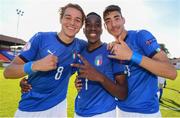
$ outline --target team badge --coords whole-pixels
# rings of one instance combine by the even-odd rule
[[[30,49],[31,47],[31,42],[27,42],[23,48],[23,51],[26,51]]]
[[[148,45],[151,45],[153,41],[153,39],[150,39],[145,42],[147,46]]]
[[[72,58],[75,59],[77,58],[77,54],[76,51],[73,51]]]
[[[98,55],[97,57],[96,55],[95,61],[95,65],[98,66],[102,65],[102,61],[103,59],[102,55]]]

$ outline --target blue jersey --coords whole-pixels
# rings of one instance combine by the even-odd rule
[[[122,110],[129,112],[149,113],[154,113],[158,111],[159,109],[159,105],[158,101],[157,94],[156,95],[158,88],[157,83],[157,79],[156,75],[155,75],[143,68],[136,64],[132,62],[125,62],[124,65],[125,63],[128,67],[128,78],[127,76],[128,84],[128,96],[126,100],[124,101],[118,101],[118,107]],[[133,51],[151,58],[152,57],[160,50],[160,48],[154,36],[149,32],[145,30],[141,30],[139,31],[128,31],[127,37],[126,37],[125,41],[127,44],[132,50]]]
[[[100,83],[95,81],[88,80],[84,78],[80,78],[82,82],[83,85],[75,100],[75,110],[78,115],[83,116],[91,116],[106,112],[115,109],[116,105],[115,97],[111,95],[108,91],[106,91]],[[107,76],[110,80],[114,81],[114,75],[117,74],[124,74],[125,68],[125,66],[121,66],[119,62],[119,60],[117,63],[109,58],[107,57],[109,53],[108,53],[106,44],[104,44],[102,45],[96,49],[90,52],[86,49],[83,50],[81,54],[90,64],[100,72]]]
[[[85,46],[85,41],[75,38],[71,44],[66,44],[61,41],[58,36],[56,32],[48,32],[44,33],[40,32],[42,33],[38,33],[32,37],[25,47],[25,50],[18,56],[26,62],[39,60],[45,57],[51,53],[56,56],[58,57],[57,69],[51,71],[45,72],[38,71],[28,76],[28,83],[32,85],[32,89],[30,92],[22,94],[21,101],[20,99],[19,105],[19,109],[23,111],[40,111],[48,109],[56,105],[62,101],[66,98],[67,89],[70,76],[73,74],[73,70],[74,70],[70,65],[70,64],[75,62],[76,61],[73,55],[80,52]]]

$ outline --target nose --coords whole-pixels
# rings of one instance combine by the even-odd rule
[[[116,24],[115,21],[112,21],[111,24],[113,27],[117,25]]]
[[[93,30],[93,31],[97,29],[98,28],[94,25],[91,25],[91,30]]]
[[[75,20],[73,18],[70,22],[71,25],[75,25]]]

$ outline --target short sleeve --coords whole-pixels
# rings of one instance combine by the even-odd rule
[[[151,57],[153,57],[159,50],[160,52],[160,48],[159,44],[158,44],[156,39],[149,31],[145,30],[141,30],[137,32],[138,34],[137,33],[138,39],[138,44],[140,44],[140,48],[143,49],[143,53],[144,52],[146,56]]]
[[[34,61],[32,60],[34,60],[36,56],[39,51],[39,46],[41,37],[41,33],[36,33],[26,44],[23,49],[19,56],[24,62]]]
[[[127,73],[126,69],[127,70],[125,65],[120,63],[120,61],[118,60],[113,59],[112,62],[113,60],[113,72],[114,76],[117,75],[127,74],[126,71]]]

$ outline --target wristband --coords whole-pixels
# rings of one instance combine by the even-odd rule
[[[139,65],[141,63],[142,59],[143,56],[135,52],[134,51],[131,58],[131,62],[132,61]]]
[[[25,63],[24,66],[24,72],[29,75],[34,73],[35,71],[32,70],[32,68],[33,62],[31,61],[32,62]]]

